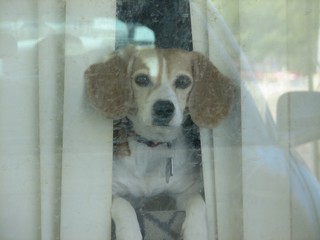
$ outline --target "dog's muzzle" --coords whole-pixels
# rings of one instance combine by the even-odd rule
[[[168,126],[174,115],[175,108],[173,103],[170,101],[160,100],[156,102],[155,102],[153,106],[152,112],[153,124],[159,126]]]

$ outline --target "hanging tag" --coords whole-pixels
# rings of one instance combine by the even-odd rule
[[[167,157],[166,168],[166,182],[168,185],[170,178],[171,176],[172,178],[173,174],[173,159],[174,158],[170,157],[168,159]]]

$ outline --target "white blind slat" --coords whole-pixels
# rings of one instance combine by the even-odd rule
[[[61,240],[84,239],[108,239],[111,235],[111,225],[110,210],[112,193],[111,188],[112,164],[112,121],[106,119],[101,115],[96,113],[88,104],[85,91],[84,72],[89,65],[102,59],[115,45],[115,1],[84,1],[68,0],[66,4],[66,42],[64,112],[63,143],[62,181],[61,212]],[[101,46],[97,46],[97,51],[88,51],[85,41],[86,37],[92,40],[102,39]]]
[[[230,121],[226,121],[218,127],[213,130],[201,129],[201,144],[205,190],[209,228],[210,239],[242,239],[242,188],[241,165],[241,150],[234,143],[235,139],[229,136],[238,136],[231,131],[238,125]],[[208,56],[217,67],[226,75],[234,79],[238,76],[236,69],[232,64],[231,59],[226,50],[226,46],[222,44],[221,39],[227,35],[225,27],[221,22],[222,20],[215,15],[216,11],[213,7],[210,1],[202,0],[204,1],[191,1],[191,9],[193,41],[194,50],[199,51]],[[230,45],[235,44],[226,37]],[[221,31],[224,35],[218,35]]]
[[[0,3],[0,21],[8,23],[17,23],[14,26],[17,30],[6,33],[11,35],[11,42],[1,41],[0,49],[5,49],[11,45],[12,52],[0,51],[6,53],[4,56],[0,56],[0,63],[3,67],[0,71],[0,107],[1,111],[0,116],[0,239],[13,240],[30,240],[39,239],[40,235],[40,223],[39,172],[38,101],[37,54],[36,48],[32,47],[32,40],[36,42],[37,36],[37,26],[33,24],[36,20],[34,5],[35,2],[30,0],[21,2],[17,0],[8,2],[5,4]],[[17,19],[25,19],[21,24],[20,29]],[[16,8],[16,12],[11,10]]]
[[[241,114],[237,102],[239,101],[238,96],[235,96],[235,106],[232,113],[220,125],[213,129],[214,153],[216,188],[216,193],[218,228],[218,232],[219,240],[238,239],[243,239],[243,219],[242,174],[241,147],[240,133],[241,123],[237,115]],[[239,71],[236,63],[240,62],[240,51],[232,34],[229,28],[224,21],[213,4],[209,2],[207,7],[209,40],[209,55],[212,62],[217,66],[220,71],[234,81],[235,86],[239,84]],[[237,5],[237,1],[233,1],[233,5]]]
[[[111,226],[110,209],[112,192],[111,188],[112,164],[112,121],[106,119],[91,108],[86,97],[86,89],[84,78],[84,71],[94,62],[100,61],[106,53],[115,47],[115,1],[84,1],[68,0],[66,4],[66,48],[65,69],[64,102],[63,145],[62,180],[61,209],[61,240],[78,239],[108,239],[111,235]],[[96,51],[89,51],[86,39],[102,41],[101,45],[95,44]]]
[[[207,212],[208,227],[208,233],[209,237],[217,236],[217,215],[216,210],[215,185],[214,167],[212,145],[213,147],[212,131],[209,129],[200,129],[201,147],[202,160],[203,170],[203,174],[205,190],[205,196]],[[194,50],[206,54],[208,51],[207,20],[206,9],[208,2],[201,0],[194,0],[190,2],[190,13],[191,17],[192,37],[193,46]]]
[[[63,138],[62,134],[63,122],[63,95],[64,73],[64,36],[63,27],[58,32],[48,26],[56,24],[63,26],[65,22],[65,5],[53,0],[42,0],[38,2],[38,20],[39,32],[38,59],[39,93],[39,104],[40,152],[41,200],[41,240],[56,240],[60,235],[60,225],[61,175],[62,153],[62,146]]]

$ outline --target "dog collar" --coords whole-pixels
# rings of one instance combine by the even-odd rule
[[[171,148],[171,143],[169,142],[156,142],[143,137],[144,136],[142,136],[138,134],[133,131],[130,131],[129,136],[133,136],[137,142],[144,144],[149,147],[153,148],[164,144],[167,144],[167,147],[170,148]]]
[[[126,119],[125,122],[126,125],[127,123],[128,135],[134,138],[137,142],[144,144],[149,147],[152,148],[157,147],[161,145],[166,144],[169,149],[170,149],[172,145],[171,142],[166,142],[158,141],[160,142],[150,140],[136,133],[133,128],[132,123],[129,119]]]

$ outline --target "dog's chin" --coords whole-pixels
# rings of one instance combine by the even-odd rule
[[[145,126],[143,129],[135,128],[136,133],[152,141],[165,142],[169,142],[174,140],[179,137],[182,131],[181,132],[181,127],[173,126],[162,126],[152,125],[150,126]]]
[[[138,134],[149,140],[159,142],[169,142],[174,140],[179,137],[182,133],[182,129],[181,125],[168,125],[148,124],[144,124],[140,122],[137,118],[130,118],[133,124],[134,131]]]

